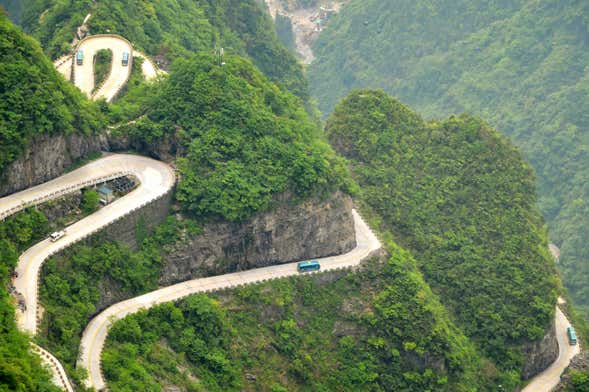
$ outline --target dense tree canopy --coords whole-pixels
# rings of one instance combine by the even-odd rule
[[[408,108],[379,90],[362,90],[354,92],[341,102],[327,123],[327,136],[338,152],[350,159],[354,175],[360,187],[361,199],[381,216],[384,226],[393,230],[401,242],[414,252],[426,279],[454,313],[468,335],[476,340],[490,358],[505,369],[517,369],[523,364],[518,348],[521,343],[542,338],[553,316],[557,284],[553,261],[548,253],[546,235],[542,220],[535,206],[534,178],[531,170],[514,147],[481,120],[468,116],[452,117],[445,121],[426,123]]]
[[[69,46],[76,28],[80,26],[88,13],[93,14],[88,23],[91,34],[108,33],[120,34],[131,41],[134,46],[152,55],[160,55],[172,59],[198,52],[213,53],[216,47],[225,47],[228,54],[237,54],[250,57],[258,68],[262,70],[270,79],[306,100],[308,95],[307,83],[300,66],[293,55],[278,40],[271,20],[258,0],[165,0],[154,2],[142,0],[102,0],[97,2],[90,0],[25,0],[23,26],[35,37],[39,39],[50,57],[56,57],[71,50]]]
[[[310,66],[309,77],[322,111],[329,114],[340,97],[352,88],[363,87],[383,88],[409,104],[427,117],[439,117],[465,111],[478,115],[502,132],[510,136],[531,162],[539,176],[539,204],[549,224],[551,240],[561,248],[561,266],[565,282],[577,303],[589,314],[589,248],[585,244],[589,235],[588,140],[589,122],[589,72],[589,2],[582,0],[540,2],[531,0],[453,1],[450,7],[447,2],[431,0],[352,0],[321,34],[315,47],[316,61]]]
[[[176,197],[188,212],[201,216],[215,215],[230,220],[240,220],[271,206],[273,197],[289,190],[295,198],[303,198],[313,194],[329,192],[339,187],[349,188],[349,177],[342,161],[322,138],[316,125],[310,120],[297,97],[276,87],[248,61],[235,56],[227,57],[225,65],[219,64],[213,56],[201,55],[179,60],[175,65],[169,78],[154,88],[155,92],[145,105],[144,116],[135,123],[119,128],[118,132],[129,135],[137,146],[148,151],[154,145],[171,144],[179,158],[177,162],[181,174]]]
[[[0,13],[0,173],[11,162],[18,158],[36,135],[56,135],[77,132],[91,133],[97,130],[101,124],[96,106],[85,99],[80,91],[62,78],[46,58],[37,43],[32,39],[26,36],[8,20],[6,16]]]

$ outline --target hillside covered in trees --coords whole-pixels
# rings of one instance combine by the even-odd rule
[[[8,20],[7,16],[0,11],[0,84],[2,98],[0,102],[0,172],[10,163],[20,156],[35,136],[41,134],[52,135],[76,132],[87,134],[95,132],[105,124],[96,105],[86,100],[79,90],[59,76],[52,64],[44,55],[37,42],[24,34]]]
[[[155,2],[139,0],[106,0],[102,1],[82,0],[78,1],[24,0],[22,23],[24,30],[39,40],[50,58],[56,58],[68,52],[77,27],[82,24],[87,14],[92,15],[87,24],[91,34],[117,33],[131,41],[136,48],[152,56],[161,56],[169,61],[196,52],[214,53],[215,48],[224,47],[227,53],[250,57],[258,68],[274,81],[306,100],[308,96],[307,82],[300,66],[293,55],[282,45],[276,35],[271,18],[266,13],[258,0],[166,0]]]
[[[427,281],[456,318],[463,329],[500,368],[513,370],[522,367],[521,345],[527,341],[541,339],[553,315],[557,284],[553,263],[547,249],[547,240],[541,217],[535,206],[534,176],[518,151],[500,135],[479,119],[468,116],[451,117],[447,120],[427,123],[404,105],[379,90],[360,90],[352,93],[341,102],[327,122],[326,131],[330,141],[338,152],[350,160],[354,178],[358,181],[360,197],[382,220],[381,225],[392,231],[401,244],[412,251]]]
[[[453,113],[467,112],[478,115],[512,139],[536,169],[539,185],[539,205],[549,224],[550,238],[562,251],[560,268],[566,284],[579,307],[589,314],[589,248],[585,245],[589,232],[589,191],[586,186],[589,162],[587,133],[589,129],[589,74],[586,67],[589,62],[589,3],[581,0],[541,2],[525,0],[457,1],[450,6],[443,2],[427,0],[409,1],[355,0],[345,7],[320,36],[315,47],[316,60],[309,69],[309,78],[321,110],[326,114],[332,111],[337,101],[352,88],[367,87],[382,88],[406,102],[427,118],[443,117]]]
[[[0,57],[0,72],[14,68],[14,75],[35,75],[38,79],[6,77],[23,92],[27,87],[44,99],[18,108],[15,114],[28,120],[13,127],[10,140],[23,140],[20,152],[37,132],[104,132],[115,146],[175,162],[178,174],[171,216],[151,234],[136,228],[137,249],[101,239],[76,245],[47,261],[41,273],[40,300],[45,312],[37,340],[61,360],[77,385],[85,375],[74,370],[82,330],[97,309],[103,282],[113,281],[123,299],[155,289],[162,270],[163,255],[189,236],[199,236],[201,222],[238,222],[274,208],[280,194],[293,204],[339,190],[352,194],[385,244],[385,255],[367,262],[361,270],[286,279],[208,295],[197,295],[125,318],[113,327],[101,363],[111,391],[158,390],[168,387],[191,391],[292,390],[496,391],[499,384],[510,391],[522,384],[525,345],[544,336],[553,316],[558,283],[547,249],[546,233],[535,205],[533,172],[510,143],[477,117],[463,116],[427,123],[407,107],[380,91],[357,91],[343,101],[326,124],[329,143],[310,114],[302,69],[276,38],[271,22],[257,1],[66,1],[26,0],[24,4],[22,25],[43,43],[45,52],[54,57],[65,52],[76,28],[91,11],[90,31],[122,33],[148,53],[170,59],[169,75],[146,84],[135,66],[127,91],[115,104],[91,103],[54,72],[38,45],[3,17],[3,27],[18,44],[7,45],[14,58]],[[0,390],[52,391],[48,374],[41,369],[37,358],[27,350],[27,338],[16,331],[8,288],[10,273],[22,251],[46,235],[51,224],[43,213],[33,207],[0,224],[0,313],[4,319],[0,339]],[[11,109],[0,105],[0,116],[13,126]],[[213,49],[225,46],[229,52],[221,62]],[[63,115],[51,117],[54,100]],[[24,92],[18,98],[28,104]]]

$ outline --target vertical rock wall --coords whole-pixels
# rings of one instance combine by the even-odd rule
[[[104,135],[97,135],[87,136],[79,134],[73,134],[65,136],[61,135],[57,136],[40,135],[33,140],[26,152],[14,162],[9,165],[0,176],[0,197],[40,184],[59,176],[78,159],[99,151],[108,150],[108,141]]]

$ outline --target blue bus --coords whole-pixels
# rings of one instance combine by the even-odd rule
[[[82,65],[83,63],[83,52],[82,50],[78,50],[76,55],[76,59],[77,65]]]
[[[122,57],[122,66],[127,66],[129,61],[129,53],[127,52],[123,52]]]
[[[317,261],[303,261],[305,262],[300,262],[297,264],[297,268],[299,272],[317,271],[320,270],[320,263]]]
[[[575,331],[574,327],[571,326],[567,328],[567,333],[570,345],[576,345],[577,343],[576,331]]]

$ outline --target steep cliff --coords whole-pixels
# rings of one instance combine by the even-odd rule
[[[51,136],[44,134],[36,136],[21,156],[7,166],[0,176],[0,197],[7,195],[50,180],[60,175],[78,159],[86,157],[90,154],[110,149],[105,135],[86,135],[75,133],[68,135],[55,135]]]
[[[522,379],[528,379],[544,370],[557,359],[559,352],[554,320],[553,321],[542,339],[524,344],[523,351],[525,358],[522,373]]]
[[[355,246],[355,236],[351,213],[352,203],[350,196],[337,192],[326,199],[311,199],[297,205],[290,204],[288,195],[282,195],[277,201],[279,206],[272,211],[258,214],[243,222],[225,222],[205,224],[201,235],[176,244],[164,257],[165,265],[159,283],[164,286],[180,281],[207,275],[214,275],[239,270],[243,270],[292,261],[329,256],[347,252]]]

